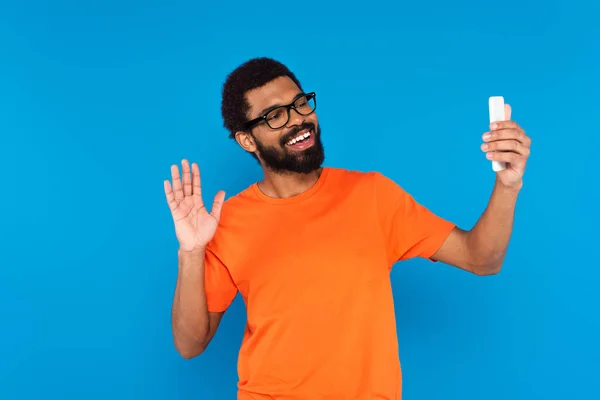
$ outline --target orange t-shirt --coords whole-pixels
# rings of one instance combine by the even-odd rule
[[[354,399],[401,400],[402,384],[391,283],[389,274],[394,262],[414,257],[430,258],[441,245],[455,225],[431,213],[391,180],[376,172],[360,172],[334,168],[324,168],[317,182],[302,194],[286,199],[267,198],[255,184],[225,201],[216,235],[208,246],[205,271],[207,299],[209,312],[225,311],[238,292],[242,295],[247,311],[247,323],[238,360],[238,400],[279,399],[283,400]]]

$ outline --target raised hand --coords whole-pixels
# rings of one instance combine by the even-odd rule
[[[481,145],[481,149],[485,152],[488,159],[507,163],[505,170],[497,172],[498,179],[506,186],[509,187],[520,188],[522,185],[522,181],[525,169],[530,153],[531,140],[525,133],[525,132],[515,121],[511,120],[511,106],[505,103],[505,113],[507,121],[501,121],[490,124],[490,131],[483,134],[483,139],[485,143]]]
[[[213,238],[217,228],[225,195],[225,191],[219,191],[215,196],[210,214],[204,205],[201,194],[201,184],[199,168],[197,164],[193,162],[190,177],[190,164],[185,158],[182,162],[182,177],[179,176],[179,170],[177,165],[171,165],[172,186],[168,179],[164,181],[164,188],[167,202],[172,214],[177,237],[182,251],[191,251],[205,247]]]

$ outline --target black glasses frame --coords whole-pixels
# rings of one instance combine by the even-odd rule
[[[271,129],[279,129],[284,126],[289,122],[291,109],[293,109],[299,114],[305,116],[309,115],[315,112],[317,107],[316,96],[316,92],[311,92],[305,94],[299,95],[293,102],[289,104],[276,107],[268,111],[262,115],[252,120],[247,122],[245,126],[247,130],[251,129],[255,126],[264,121]],[[287,119],[285,123],[280,127],[274,128],[270,125],[267,119],[267,115],[273,111],[281,108],[285,109],[287,113]],[[303,97],[305,97],[307,101],[314,100],[314,106],[311,111],[307,113],[303,113],[297,110],[294,104]]]

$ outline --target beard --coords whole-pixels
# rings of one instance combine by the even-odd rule
[[[314,123],[305,123],[291,130],[280,139],[280,149],[273,146],[265,146],[260,141],[255,139],[257,150],[266,167],[276,173],[298,173],[307,174],[319,169],[324,161],[324,150],[321,138],[321,131],[320,126],[315,127]],[[286,144],[289,140],[296,136],[296,134],[305,129],[310,129],[312,135],[314,135],[314,145],[308,148],[300,151],[289,150]]]

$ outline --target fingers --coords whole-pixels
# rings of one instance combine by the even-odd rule
[[[513,139],[525,142],[525,133],[522,129],[518,128],[510,127],[504,127],[502,128],[497,128],[485,133],[483,136],[483,140],[487,142],[496,140],[505,139]]]
[[[164,188],[167,202],[169,207],[172,213],[176,209],[178,204],[175,198],[175,196],[170,183],[167,179],[164,182]]]
[[[530,154],[531,139],[525,133],[525,131],[514,121],[510,120],[508,121],[500,121],[490,124],[491,132],[486,132],[483,136],[484,143],[481,146],[482,151],[486,152],[486,157],[491,160],[510,163],[514,166],[526,165],[525,164]]]
[[[211,214],[218,220],[220,219],[221,211],[225,196],[225,192],[223,191],[219,191],[215,196],[212,207]]]
[[[518,140],[516,139],[505,139],[501,140],[497,140],[492,142],[482,144],[481,148],[486,154],[486,158],[490,160],[509,163],[514,167],[518,168],[524,166],[530,154],[530,148]]]
[[[508,152],[513,152],[524,156],[528,156],[530,152],[529,148],[527,147],[517,140],[513,139],[508,139],[504,140],[500,140],[488,143],[481,144],[481,149],[486,152],[495,152],[499,151]]]
[[[503,121],[490,124],[491,131],[485,133],[482,137],[484,142],[490,145],[495,142],[508,141],[516,141],[528,149],[531,145],[531,139],[526,135],[525,131],[521,128],[513,121]]]
[[[483,136],[483,140],[487,142],[496,140],[505,139],[514,139],[520,141],[524,145],[528,147],[531,145],[531,139],[527,136],[525,132],[516,122],[512,121],[501,121],[490,124],[490,131],[485,133]]]
[[[188,160],[184,159],[182,162],[182,169],[183,173],[181,179],[179,175],[179,169],[177,165],[171,165],[172,184],[167,180],[164,181],[164,185],[167,201],[171,211],[174,211],[185,197],[191,196],[194,202],[194,206],[199,209],[204,207],[202,197],[200,171],[198,164],[192,162],[191,169]],[[220,218],[221,210],[225,195],[225,191],[219,191],[215,197],[211,214],[217,218]]]
[[[182,174],[183,192],[185,196],[191,196],[192,194],[192,180],[190,174],[190,166],[188,160],[184,159],[183,161],[182,159]]]
[[[205,205],[203,205],[201,188],[201,183],[199,167],[196,163],[192,163],[192,192],[194,200],[194,204],[196,208],[201,208]]]
[[[487,159],[490,160],[509,163],[513,166],[518,167],[524,165],[528,157],[514,152],[503,152],[499,151],[497,152],[488,152],[486,155]]]
[[[507,120],[505,121],[498,121],[491,123],[489,127],[490,127],[491,130],[512,129],[520,129],[519,125],[515,121],[511,120]]]
[[[184,195],[182,187],[182,183],[179,174],[179,170],[177,165],[172,165],[171,168],[171,172],[173,184],[173,189],[175,197],[176,200],[179,201],[183,199]]]

